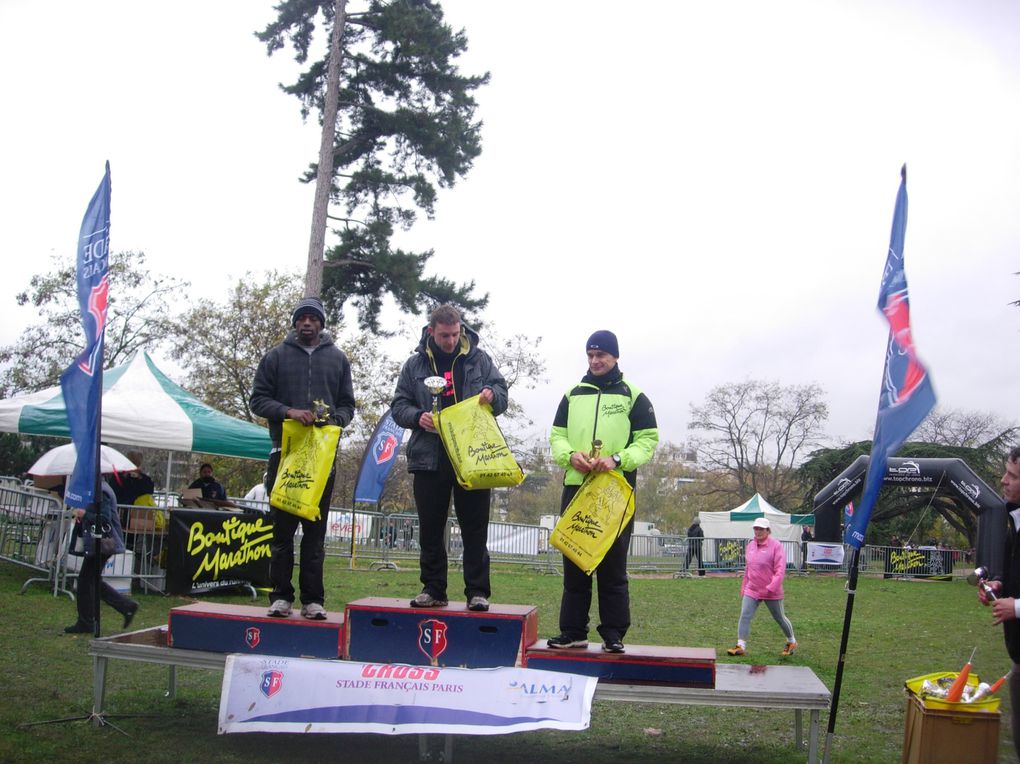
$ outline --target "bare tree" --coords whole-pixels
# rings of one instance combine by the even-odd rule
[[[735,504],[758,492],[778,507],[799,502],[800,490],[794,469],[805,452],[821,445],[828,409],[822,388],[816,384],[783,386],[776,382],[748,381],[720,385],[710,391],[704,403],[699,406],[691,405],[691,417],[688,428],[705,434],[695,440],[700,465],[724,479],[705,482],[705,492],[728,495]]]
[[[949,446],[973,448],[985,443],[1010,430],[1016,429],[1016,424],[1007,424],[1004,420],[989,412],[967,411],[935,407],[917,429],[910,440]]]

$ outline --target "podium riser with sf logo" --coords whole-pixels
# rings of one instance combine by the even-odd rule
[[[296,608],[289,618],[277,618],[266,616],[266,607],[233,605],[220,603],[199,602],[193,604],[172,608],[169,615],[168,634],[168,647],[226,653],[260,654],[291,657],[306,657],[332,659],[343,657],[344,635],[344,618],[342,613],[327,613],[327,620],[313,621],[302,618]]]
[[[405,599],[365,598],[348,603],[345,615],[347,649],[346,656],[353,661],[477,668],[512,667],[520,662],[523,651],[537,639],[537,607],[493,604],[488,612],[469,612],[464,604],[454,603],[442,608],[412,608]]]

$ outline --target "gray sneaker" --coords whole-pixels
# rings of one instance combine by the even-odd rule
[[[301,611],[301,615],[308,620],[326,620],[327,616],[326,611],[321,604],[313,602],[302,606]]]
[[[448,600],[435,598],[427,592],[422,592],[410,601],[411,607],[426,608],[444,607],[448,605]]]
[[[490,607],[490,603],[485,597],[478,595],[470,597],[467,607],[469,611],[482,612],[488,611]]]
[[[273,602],[269,608],[267,614],[272,617],[277,617],[282,618],[289,617],[292,611],[292,603],[283,599],[278,599]]]

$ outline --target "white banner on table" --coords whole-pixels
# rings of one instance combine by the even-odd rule
[[[845,550],[843,544],[832,544],[817,542],[807,542],[807,562],[813,564],[830,564],[839,565],[843,563]]]
[[[245,655],[232,655],[227,658],[220,701],[219,733],[262,732],[421,734],[501,734],[538,729],[583,730],[589,727],[592,698],[598,681],[593,677],[520,668],[466,669]]]

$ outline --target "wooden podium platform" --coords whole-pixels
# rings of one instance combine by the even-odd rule
[[[326,620],[314,621],[303,618],[297,609],[287,618],[268,617],[266,607],[205,602],[198,602],[189,605],[172,608],[169,614],[167,644],[172,648],[228,653],[253,653],[292,657],[307,657],[333,659],[343,657],[344,635],[344,617],[342,613],[327,613]]]
[[[362,662],[399,663],[474,668],[492,668],[522,664],[523,651],[537,639],[537,608],[530,606],[492,604],[488,612],[471,612],[463,603],[453,603],[441,608],[411,608],[407,599],[373,598],[361,599],[348,603],[345,613],[346,633],[346,659]]]
[[[715,687],[716,652],[714,648],[665,647],[627,644],[625,653],[609,653],[601,651],[601,645],[591,644],[586,648],[551,649],[541,642],[533,645],[525,651],[524,665],[529,668],[557,671],[598,677],[601,681],[630,684],[665,684],[675,686],[711,689]]]
[[[831,697],[827,688],[807,666],[752,666],[744,664],[722,664],[717,667],[717,680],[715,689],[683,687],[660,684],[631,685],[600,681],[595,694],[595,701],[717,706],[745,709],[750,708],[794,711],[794,730],[793,743],[797,752],[806,750],[808,762],[818,762],[820,730],[820,713],[828,709]],[[168,670],[167,698],[174,698],[176,691],[176,668],[181,667],[223,671],[226,653],[167,647],[167,627],[163,626],[91,640],[88,652],[93,658],[93,713],[98,715],[104,712],[108,665],[111,660],[167,665]],[[808,737],[804,740],[802,718],[803,711],[809,712]]]

